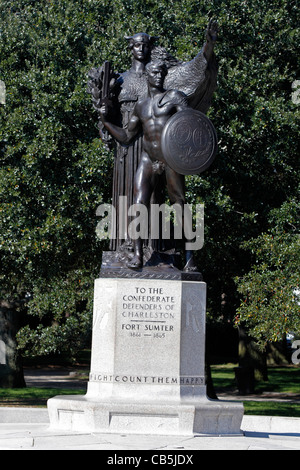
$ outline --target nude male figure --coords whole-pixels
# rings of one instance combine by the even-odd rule
[[[177,173],[166,164],[161,147],[161,136],[165,125],[171,115],[188,107],[186,97],[182,92],[175,90],[166,91],[163,87],[164,79],[167,73],[167,68],[163,63],[153,62],[146,65],[148,80],[148,96],[137,102],[127,128],[121,128],[107,121],[107,108],[104,104],[100,111],[102,122],[109,132],[121,143],[129,143],[142,129],[143,133],[143,154],[135,176],[134,191],[134,203],[149,206],[152,193],[157,183],[157,176],[165,171],[166,185],[171,204],[178,204],[183,208],[185,201],[185,194],[184,176]],[[143,242],[139,237],[134,244],[134,258],[126,265],[131,268],[140,268],[143,264]],[[196,269],[193,262],[192,252],[186,250],[186,260],[185,271],[192,271]]]

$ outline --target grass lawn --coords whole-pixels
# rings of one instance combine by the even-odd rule
[[[300,417],[300,370],[299,366],[287,366],[283,367],[268,367],[268,374],[269,379],[266,383],[265,381],[257,382],[255,387],[256,395],[261,400],[257,401],[248,396],[248,400],[243,400],[245,410],[245,414]],[[28,387],[21,389],[11,389],[0,388],[0,406],[18,406],[45,407],[47,403],[48,398],[58,395],[85,395],[85,390],[66,388],[48,388]],[[229,394],[236,391],[234,368],[237,364],[211,365],[212,378],[217,393],[224,392]],[[277,397],[279,401],[271,401],[269,398],[263,399],[266,393],[270,393],[274,399]],[[293,402],[287,399],[293,399]]]
[[[275,416],[284,416],[300,418],[300,401],[299,403],[267,401],[244,401],[244,415],[252,415]]]
[[[291,366],[281,367],[268,367],[268,381],[257,381],[255,385],[255,393],[260,399],[260,401],[244,400],[245,414],[260,415],[287,416],[300,417],[300,370],[299,366]],[[211,372],[214,385],[217,394],[221,392],[226,392],[230,394],[236,390],[235,376],[234,369],[237,365],[235,364],[226,364],[222,365],[215,365],[211,366]],[[277,398],[280,401],[273,401],[267,398],[261,401],[267,393],[271,394],[273,399]],[[295,402],[292,402],[287,399],[295,399]]]
[[[0,388],[0,406],[10,406],[14,407],[17,406],[22,407],[26,406],[33,407],[46,407],[48,399],[57,395],[73,395],[78,394],[84,395],[86,391],[75,389],[46,388],[30,387],[24,388]]]
[[[255,387],[256,393],[268,392],[283,393],[295,393],[300,394],[300,367],[292,365],[290,366],[285,366],[281,367],[273,366],[268,366],[268,381],[257,381]],[[231,391],[236,389],[234,368],[237,367],[237,364],[223,364],[221,365],[215,365],[211,366],[212,379],[216,390],[223,390]]]

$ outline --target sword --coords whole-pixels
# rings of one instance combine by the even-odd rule
[[[102,84],[101,97],[100,102],[101,106],[104,104],[108,105],[111,104],[109,97],[110,93],[109,86],[111,75],[111,65],[109,61],[105,61],[103,65],[102,78]]]

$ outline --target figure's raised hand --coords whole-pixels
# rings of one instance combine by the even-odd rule
[[[209,22],[206,32],[206,38],[208,42],[216,42],[218,34],[218,25],[217,21],[211,19]]]

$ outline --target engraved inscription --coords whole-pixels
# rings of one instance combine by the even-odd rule
[[[175,330],[175,297],[169,294],[165,293],[163,288],[151,287],[139,287],[135,286],[132,291],[122,295],[121,316],[121,332],[133,338],[147,338],[164,339],[167,335],[172,334]]]
[[[196,386],[205,385],[205,378],[202,376],[158,376],[148,375],[150,376],[142,375],[116,375],[107,373],[99,372],[91,372],[88,380],[95,382],[110,383],[119,383],[124,384],[128,383],[141,384],[171,385]]]

